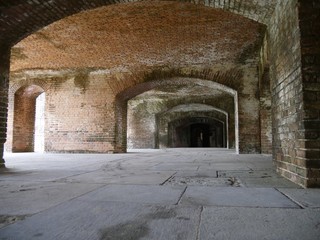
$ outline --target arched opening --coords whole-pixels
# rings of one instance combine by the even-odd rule
[[[220,121],[213,119],[202,117],[203,118],[197,117],[198,118],[193,118],[179,119],[168,124],[169,133],[168,138],[169,145],[174,148],[177,147],[217,147],[222,148],[227,146],[225,141],[226,137],[226,133],[224,123]]]
[[[158,141],[157,146],[158,148],[177,147],[172,145],[173,140],[175,137],[173,133],[174,131],[174,127],[176,127],[176,132],[180,131],[189,141],[183,145],[190,148],[190,124],[195,123],[205,123],[210,122],[209,125],[211,125],[211,131],[209,128],[209,138],[211,134],[211,142],[208,147],[226,147],[231,149],[235,149],[235,135],[234,126],[235,122],[234,115],[234,109],[232,108],[229,109],[230,113],[223,110],[212,106],[213,105],[203,104],[194,103],[192,104],[184,104],[176,106],[169,110],[168,111],[157,114],[156,118],[157,134]],[[216,139],[217,134],[217,130],[215,129],[215,125],[219,125],[222,123],[223,130],[222,134],[223,138],[222,140],[222,144],[218,144],[219,139]],[[195,119],[203,119],[203,121],[195,122],[194,118]],[[188,133],[188,137],[184,135]],[[182,128],[185,130],[179,129],[177,128]],[[212,120],[216,120],[213,123]],[[185,126],[181,125],[185,124]],[[223,107],[222,105],[219,106]]]
[[[209,91],[220,91],[230,96],[231,100],[233,120],[234,121],[232,125],[234,129],[230,131],[234,131],[234,142],[233,147],[238,154],[239,149],[238,122],[238,103],[237,92],[234,90],[221,84],[210,81],[192,78],[172,78],[170,79],[166,79],[142,83],[127,89],[117,95],[116,117],[118,124],[116,127],[116,151],[122,152],[126,151],[127,146],[128,114],[128,101],[142,93],[149,91],[158,87],[165,86],[169,88],[174,88],[177,86],[182,86],[187,85],[192,86],[192,89],[197,89],[197,87],[205,88]],[[220,110],[220,112],[226,120],[222,121],[225,123],[223,127],[213,127],[218,124],[209,124],[208,136],[204,134],[202,137],[208,138],[206,141],[205,146],[210,147],[228,147],[228,140],[226,127],[227,117],[226,113]],[[168,144],[168,140],[163,141],[163,138],[168,136],[167,130],[161,131],[161,130],[157,132],[156,138],[158,138],[156,146],[161,148],[172,147],[172,145]],[[161,121],[157,124],[158,128],[162,126],[161,119],[161,115],[160,113],[155,121]],[[185,144],[185,147],[191,147],[191,139],[189,139],[188,144]],[[218,129],[224,129],[221,134]],[[177,95],[176,91],[173,95]],[[138,133],[142,134],[140,130]],[[210,135],[211,137],[211,144],[210,141]],[[167,121],[167,117],[164,121]]]
[[[13,129],[12,152],[33,152],[35,151],[40,152],[44,152],[44,118],[45,96],[44,90],[40,87],[36,85],[30,85],[22,87],[15,92],[14,97],[14,112]]]

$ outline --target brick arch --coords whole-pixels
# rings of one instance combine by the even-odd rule
[[[16,0],[16,1],[3,4],[2,9],[2,13],[0,20],[3,31],[0,37],[0,43],[6,43],[12,46],[32,33],[54,22],[69,16],[76,14],[80,12],[114,4],[133,2],[138,2],[134,0],[120,0],[116,2],[109,0],[94,0],[88,1],[86,0],[76,1],[54,0],[56,1],[44,0],[43,1],[33,0],[28,1],[22,0]],[[189,0],[185,1],[179,0],[175,0],[179,2],[189,3],[220,9],[234,13],[264,24],[267,24],[267,20],[272,14],[276,1],[272,0],[246,1],[226,1],[216,0],[206,1],[198,0],[200,1]]]
[[[161,79],[140,83],[128,88],[117,94],[115,102],[115,113],[116,117],[115,136],[115,152],[126,152],[127,144],[127,104],[129,100],[142,93],[150,90],[160,86],[166,86],[170,85],[172,86],[189,84],[193,85],[197,85],[209,88],[214,88],[222,91],[229,94],[234,97],[235,121],[235,139],[236,152],[239,152],[239,142],[238,119],[238,92],[233,89],[218,83],[211,81],[193,78],[178,78]]]
[[[50,83],[41,79],[35,79],[27,78],[22,81],[15,81],[14,83],[10,82],[8,90],[8,108],[7,123],[7,127],[6,136],[7,140],[5,144],[4,148],[7,151],[11,152],[13,149],[13,140],[14,128],[15,122],[14,124],[14,119],[16,115],[15,112],[16,110],[15,105],[16,97],[15,97],[17,92],[22,90],[30,86],[36,86],[39,90],[39,94],[35,94],[35,98],[41,94],[43,92],[47,93],[50,88]]]
[[[127,72],[122,73],[120,78],[108,83],[114,94],[121,98],[125,95],[130,94],[137,85],[143,83],[143,85],[140,85],[139,89],[145,88],[147,90],[142,90],[142,92],[147,91],[155,87],[164,80],[168,80],[167,85],[173,85],[189,83],[187,79],[199,80],[217,83],[221,86],[225,86],[230,89],[239,92],[243,86],[245,80],[243,69],[235,67],[224,69],[216,69],[202,68],[190,66],[188,68],[158,67],[153,67],[149,69],[141,71]],[[181,79],[185,79],[184,82],[180,83]],[[121,84],[119,84],[119,79],[121,80]],[[168,82],[170,81],[175,81],[172,83]]]
[[[169,133],[166,129],[169,123],[179,119],[189,118],[196,117],[202,117],[215,119],[225,124],[225,131],[226,137],[225,142],[225,146],[229,148],[229,143],[230,139],[234,145],[234,135],[232,140],[228,133],[235,130],[230,128],[229,127],[229,120],[234,122],[234,118],[230,119],[229,114],[225,111],[212,106],[213,105],[193,103],[195,104],[181,104],[174,107],[166,111],[161,112],[156,115],[157,136],[158,140],[158,146],[160,148],[169,146],[168,141],[168,137]],[[181,112],[181,109],[185,109],[192,106],[198,110],[189,111],[185,112]],[[176,112],[179,114],[174,114]]]
[[[17,89],[13,88],[14,92],[10,97],[11,99],[9,107],[12,109],[8,117],[8,137],[6,145],[6,149],[13,152],[33,152],[35,149],[36,129],[35,131],[36,115],[36,107],[37,97],[46,91],[42,87],[32,83],[30,84],[24,84]],[[18,88],[18,85],[14,86]]]
[[[180,85],[187,85],[185,84],[197,85],[205,87],[208,87],[217,89],[227,93],[233,96],[237,96],[237,91],[225,85],[210,80],[190,77],[172,77],[168,78],[156,78],[152,81],[145,78],[145,82],[139,83],[133,86],[131,86],[123,90],[119,93],[118,93],[116,97],[117,101],[127,101],[132,98],[142,93],[150,90],[160,86],[169,85],[175,86]]]
[[[50,88],[50,84],[47,82],[40,79],[24,79],[26,80],[19,82],[17,80],[14,84],[10,84],[9,89],[9,97],[10,99],[10,94],[14,94],[21,89],[29,86],[34,85],[39,87],[45,92],[47,92]]]

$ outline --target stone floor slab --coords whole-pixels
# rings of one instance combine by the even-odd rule
[[[185,189],[185,187],[179,186],[161,186],[139,185],[109,185],[104,187],[85,195],[79,199],[87,201],[95,201],[118,202],[131,202],[149,204],[165,204],[172,205],[177,203]]]
[[[306,208],[320,208],[320,189],[279,189],[279,190],[291,199],[298,203],[300,205]]]
[[[222,187],[230,187],[234,186],[235,182],[230,178],[220,178],[200,177],[193,176],[189,177],[183,177],[175,176],[171,178],[164,184],[166,185],[179,186],[187,186],[185,185],[192,186],[203,186]],[[237,186],[240,186],[240,182],[239,185],[237,182]]]
[[[160,171],[182,171],[186,170],[186,171],[190,170],[194,171],[198,170],[199,166],[199,164],[187,164],[169,163],[162,163],[150,168],[151,170]]]
[[[96,184],[79,184],[75,183],[71,184],[66,183],[46,182],[32,182],[8,181],[4,182],[0,181],[0,215],[21,215],[32,214],[37,213],[54,206],[99,188],[104,185]]]
[[[218,171],[218,177],[224,177],[222,178],[231,177],[237,177],[242,178],[240,177],[249,178],[264,178],[277,177],[281,177],[275,171],[261,170],[263,171],[257,170],[243,170],[241,171]]]
[[[320,235],[320,210],[313,211],[309,211],[301,209],[273,209],[251,208],[227,208],[205,207],[201,217],[201,221],[199,239],[204,240],[255,240],[259,239],[268,240],[282,240],[286,239],[295,240],[318,240]]]
[[[242,163],[238,162],[229,163],[225,162],[227,163],[212,163],[208,166],[202,164],[199,169],[199,171],[210,170],[215,171],[232,170],[250,170],[246,163]]]
[[[14,181],[35,181],[33,180],[42,181],[55,181],[64,178],[72,176],[74,176],[88,172],[87,170],[80,170],[76,171],[72,170],[50,169],[51,170],[43,169],[38,169],[24,170],[26,171],[20,170],[11,169],[5,168],[7,169],[0,169],[0,181],[7,181],[5,180]]]
[[[244,186],[250,188],[297,188],[297,185],[293,183],[286,179],[278,177],[274,177],[254,178],[250,178],[240,177],[239,180],[243,185]]]
[[[194,171],[183,171],[179,170],[174,176],[179,177],[198,177],[213,178],[217,178],[217,171],[210,170]]]
[[[146,170],[140,171],[119,171],[121,170],[113,171],[104,171],[100,170],[96,171],[62,179],[62,181],[66,182],[89,183],[113,184],[140,184],[144,185],[148,184],[152,185],[159,185],[163,183],[175,173],[174,171],[144,171]]]
[[[43,240],[68,240],[72,239],[83,240],[128,240],[132,239],[151,240],[174,240],[178,239],[191,240],[196,239],[198,226],[200,215],[200,208],[169,206],[148,206],[139,204],[112,202],[96,202],[80,201],[74,200],[48,210],[6,227],[0,230],[0,239],[21,240],[32,240],[36,239]]]
[[[230,206],[234,207],[238,206],[247,207],[282,208],[299,208],[299,206],[292,201],[287,198],[282,194],[276,190],[271,188],[248,188],[214,187],[201,187],[189,186],[186,191],[182,198],[180,203],[183,205],[192,205],[215,206]]]

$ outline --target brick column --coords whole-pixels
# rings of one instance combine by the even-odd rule
[[[117,153],[125,153],[127,150],[127,101],[119,98],[116,98],[115,109],[116,120],[115,125],[115,141],[114,152]]]
[[[7,119],[7,115],[8,109],[7,111],[8,101],[8,95],[9,77],[10,55],[10,48],[6,46],[1,46],[0,44],[0,167],[4,167],[5,166],[5,162],[3,158],[4,146],[5,141],[6,142]]]
[[[271,99],[270,84],[269,67],[265,67],[264,72],[261,79],[259,84],[260,88],[260,117],[261,139],[261,153],[270,154],[272,154],[272,126],[271,105]]]
[[[304,114],[302,117],[302,123],[304,130],[301,134],[301,138],[299,143],[300,147],[298,154],[299,158],[302,160],[306,170],[307,187],[320,187],[320,37],[319,33],[320,29],[320,4],[319,0],[299,0],[299,25],[301,36],[300,45],[301,43],[302,80],[303,90],[303,100]]]

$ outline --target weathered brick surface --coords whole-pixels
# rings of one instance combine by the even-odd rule
[[[7,122],[7,112],[8,100],[9,78],[10,49],[8,47],[0,45],[0,167],[2,167],[4,163],[3,155],[4,149],[4,143],[6,142]]]
[[[0,2],[1,11],[2,13],[0,17],[0,28],[2,33],[0,36],[0,43],[3,42],[11,44],[15,44],[16,43],[31,33],[44,27],[55,21],[79,12],[107,5],[113,4],[116,2],[109,0],[91,0],[73,1],[57,0],[53,1],[49,0],[27,0],[29,1],[22,0],[8,1],[4,0]],[[266,23],[273,11],[276,0],[237,0],[231,1],[211,0],[209,1],[185,1],[193,4],[209,6],[210,7],[223,9],[249,18],[259,22]],[[131,0],[120,0],[116,3],[121,3],[132,2]],[[158,2],[156,0],[152,2]]]
[[[303,129],[301,122],[301,116],[303,112],[302,86],[301,73],[300,32],[299,34],[297,1],[282,1],[277,4],[274,16],[271,20],[269,27],[270,43],[270,74],[272,91],[273,139],[273,157],[276,162],[278,171],[286,177],[300,184],[307,179],[297,173],[297,166],[296,162],[297,158],[297,139],[301,138],[300,133]]]
[[[44,87],[46,96],[45,115],[45,151],[54,152],[107,152],[114,149],[114,135],[115,129],[114,118],[114,105],[112,100],[114,97],[111,92],[109,86],[105,80],[105,75],[98,73],[94,71],[85,73],[77,71],[58,71],[60,72],[46,71],[31,71],[27,74],[23,74],[11,75],[12,79],[17,79],[12,81],[12,88],[15,89],[20,86],[35,84],[40,82]],[[15,129],[20,127],[13,122],[13,116],[9,115],[9,131],[13,132],[14,137]],[[16,142],[13,138],[11,144],[9,141],[6,145],[7,150],[15,150],[13,146]],[[30,120],[24,122],[32,125],[33,119],[29,116],[25,116]],[[16,104],[21,107],[18,103],[11,103],[11,108]],[[21,79],[21,76],[27,80]],[[24,121],[24,118],[19,121]]]
[[[320,170],[319,172],[320,164],[320,38],[319,34],[320,28],[320,5],[319,1],[312,0],[314,1],[299,1],[299,23],[301,38],[301,46],[302,78],[304,110],[303,121],[302,123],[304,128],[304,139],[301,139],[299,149],[299,158],[305,160],[305,166],[307,169],[307,182],[306,186],[312,187],[316,186],[320,186]]]
[[[239,107],[238,111],[239,117],[239,151],[242,153],[261,153],[261,146],[259,116],[259,95],[258,84],[257,80],[259,79],[257,68],[257,64],[255,63],[253,64],[247,64],[243,70],[244,74],[243,77],[245,80],[245,84],[242,85],[238,91]]]
[[[270,24],[269,32],[270,38],[270,48],[271,56],[270,60],[273,101],[272,112],[273,110],[273,155],[280,173],[291,180],[303,186],[314,186],[319,185],[318,177],[309,178],[309,172],[312,170],[307,166],[307,162],[313,159],[319,159],[319,148],[312,148],[307,147],[309,139],[315,147],[319,139],[317,133],[319,130],[319,102],[315,99],[320,88],[313,82],[319,72],[315,67],[316,63],[313,53],[317,56],[317,51],[313,51],[311,47],[318,45],[304,40],[305,36],[311,33],[310,39],[316,40],[314,33],[317,24],[311,24],[318,22],[319,14],[313,7],[320,7],[316,4],[304,1],[286,1],[277,4],[275,15]],[[310,21],[307,23],[301,19],[305,13]],[[303,27],[305,23],[307,25],[305,34]],[[310,11],[305,12],[305,4]]]
[[[260,90],[260,116],[261,138],[261,152],[264,153],[268,154],[272,154],[272,126],[271,105],[271,100],[270,83],[269,68],[267,67],[265,68],[264,68],[262,77],[261,77],[259,86]]]
[[[76,68],[86,68],[91,67],[108,69],[112,72],[130,72],[140,71],[152,66],[169,66],[173,68],[189,67],[191,65],[204,65],[210,68],[215,64],[226,64],[243,63],[252,58],[258,48],[265,30],[264,26],[246,18],[223,11],[206,7],[198,7],[192,4],[169,2],[159,2],[155,4],[151,2],[135,3],[115,5],[81,13],[59,21],[31,35],[14,46],[11,67],[11,71],[40,68],[45,69]]]

